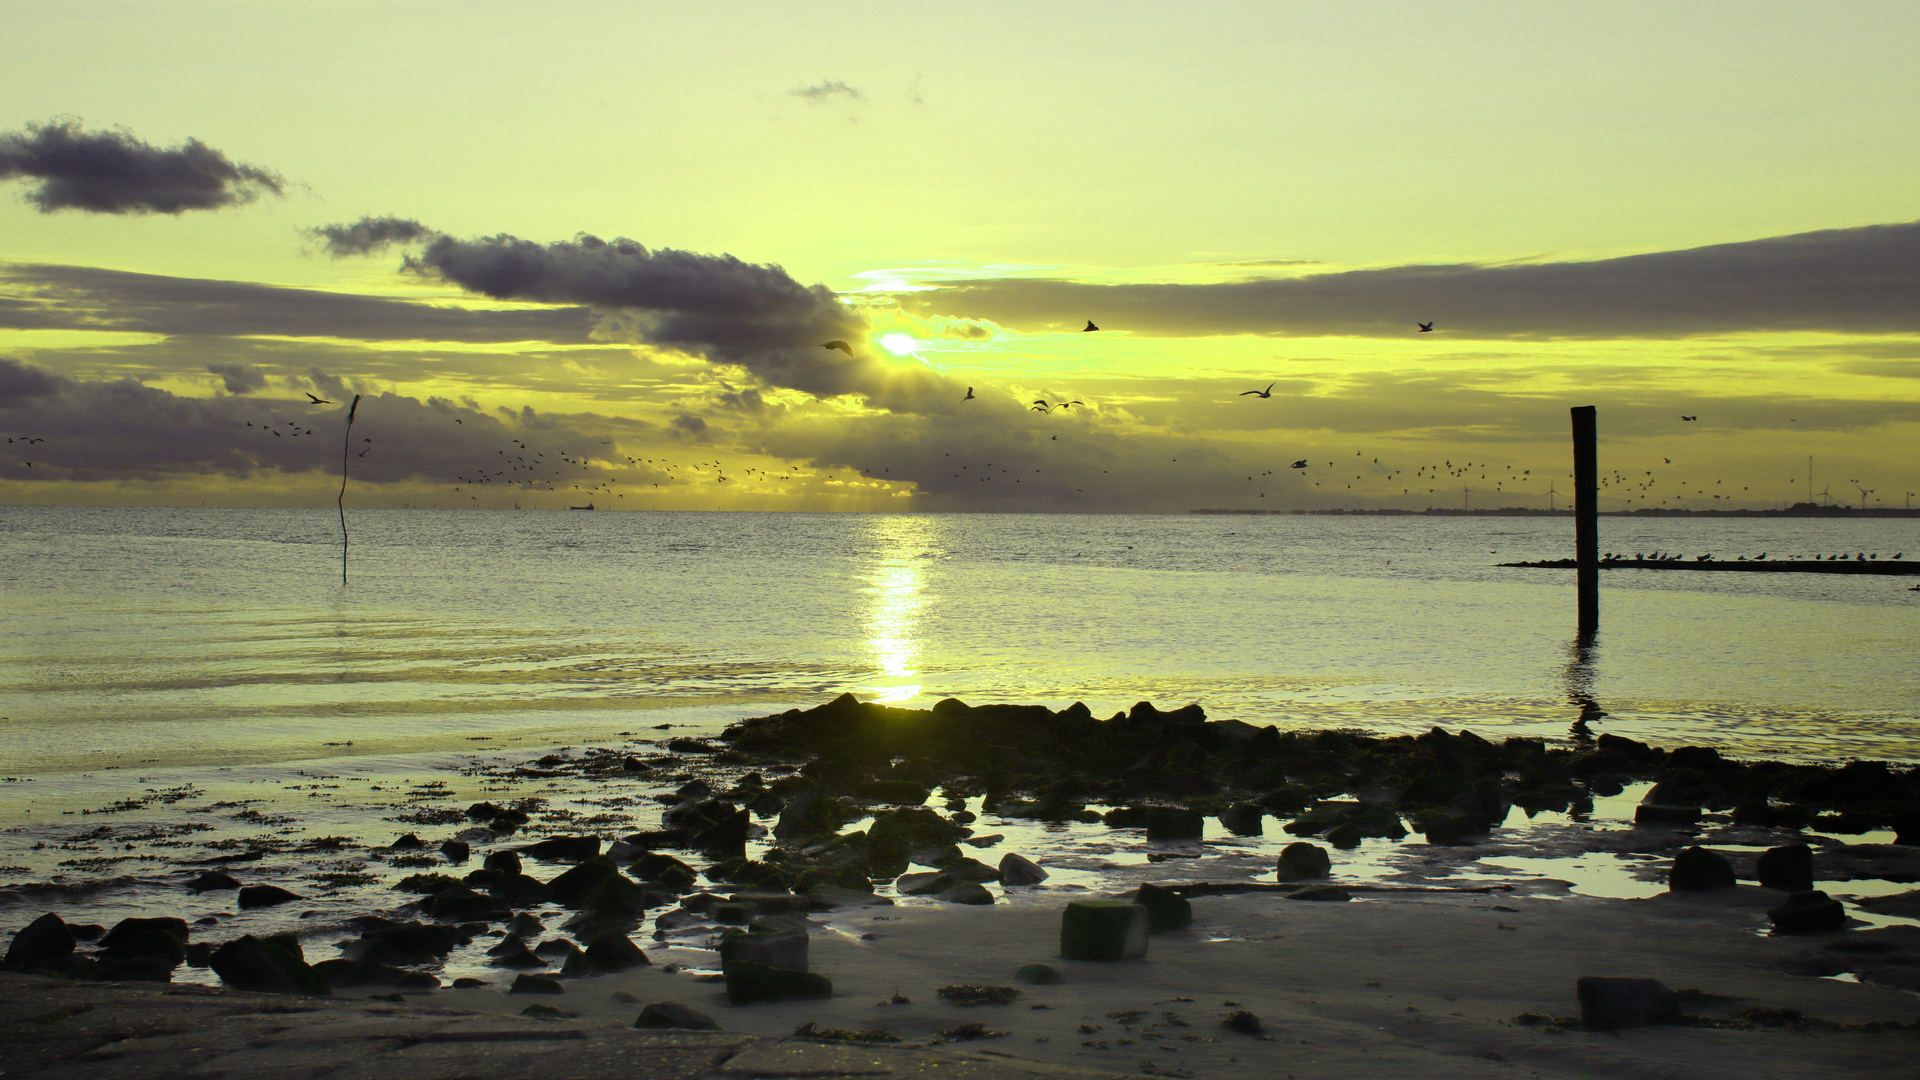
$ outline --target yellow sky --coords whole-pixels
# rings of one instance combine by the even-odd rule
[[[1920,84],[1910,73],[1920,14],[1911,4],[1469,5],[1111,4],[300,4],[61,5],[12,16],[0,134],[68,119],[170,149],[192,139],[286,181],[251,203],[177,213],[40,212],[28,174],[0,182],[0,351],[17,375],[0,417],[38,456],[0,463],[0,502],[331,503],[343,419],[304,396],[368,393],[364,504],[564,505],[579,497],[666,508],[1104,510],[1544,503],[1567,464],[1567,407],[1600,405],[1603,467],[1656,484],[1610,486],[1602,505],[1764,506],[1804,497],[1806,457],[1835,500],[1900,505],[1920,483],[1920,328],[1897,300],[1920,283],[1919,233],[1867,230],[1920,219]],[[796,283],[835,289],[858,332],[848,370],[803,372],[778,355],[665,343],[648,310],[525,291],[494,299],[456,270],[400,273],[403,247],[336,260],[308,230],[387,214],[466,243],[503,234],[563,246],[583,234],[782,267]],[[519,441],[584,462],[574,474],[460,483]],[[312,454],[260,450],[245,422],[291,426],[313,420]],[[79,419],[124,407],[179,425],[111,439]],[[1712,256],[1606,262],[1718,246]],[[888,332],[913,336],[900,357],[879,345]],[[1819,231],[1820,246],[1761,242]],[[1085,403],[1041,414],[1031,401]]]

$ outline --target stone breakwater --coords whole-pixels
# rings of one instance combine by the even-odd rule
[[[1493,743],[1465,731],[1380,738],[1350,731],[1285,732],[1232,720],[1211,721],[1197,704],[1166,712],[1146,703],[1102,720],[1087,709],[941,702],[929,711],[891,708],[842,696],[820,707],[739,721],[713,741],[669,739],[650,756],[596,748],[580,756],[548,755],[496,774],[501,781],[547,781],[564,775],[611,787],[657,787],[654,827],[608,836],[531,798],[419,812],[413,820],[458,831],[425,839],[411,833],[367,853],[418,870],[382,889],[342,886],[358,913],[281,933],[235,934],[223,918],[139,917],[109,927],[68,923],[55,913],[19,920],[5,966],[73,978],[171,980],[182,965],[210,970],[231,987],[319,994],[350,987],[439,988],[454,956],[500,974],[453,981],[528,994],[562,993],[564,980],[652,965],[660,954],[706,957],[689,974],[723,981],[736,1002],[831,994],[831,982],[808,969],[806,920],[816,912],[888,902],[875,889],[962,905],[991,905],[1022,889],[1047,889],[1048,870],[1013,852],[990,864],[971,856],[996,838],[976,834],[981,815],[1078,825],[1175,845],[1199,839],[1210,818],[1234,836],[1260,836],[1270,816],[1302,844],[1265,868],[1273,885],[1327,878],[1333,866],[1317,842],[1342,851],[1371,838],[1469,852],[1497,834],[1511,806],[1580,816],[1633,782],[1653,784],[1636,815],[1641,823],[1675,831],[1657,850],[1676,852],[1688,827],[1712,821],[1785,839],[1808,826],[1830,832],[1894,831],[1895,842],[1826,853],[1829,875],[1915,881],[1920,769],[1867,760],[1825,766],[1727,759],[1708,746],[1665,750],[1611,735],[1559,745],[1521,737]],[[280,852],[263,832],[258,848],[182,863],[172,888],[235,898],[243,911],[311,901],[284,888],[242,881],[251,865]],[[1675,889],[1724,887],[1734,872],[1692,856],[1674,861]],[[1789,851],[1773,859],[1794,891],[1808,891],[1812,878]],[[64,892],[26,884],[0,896],[18,909]],[[1345,891],[1306,887],[1299,899],[1345,899]],[[1833,907],[1812,912],[1813,929],[1829,928]],[[341,955],[308,960],[322,946]],[[355,841],[329,837],[336,852]]]

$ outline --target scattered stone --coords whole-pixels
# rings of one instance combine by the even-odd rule
[[[1589,1030],[1610,1030],[1653,1025],[1681,1023],[1682,1016],[1678,999],[1674,992],[1655,979],[1582,977],[1577,980],[1576,989],[1581,1009],[1581,1025]]]
[[[223,945],[210,955],[209,966],[225,984],[239,990],[331,997],[332,991],[326,980],[298,956],[277,944],[262,941],[249,934]]]
[[[494,959],[489,961],[489,966],[518,969],[543,970],[549,966],[547,961],[528,949],[523,943],[517,943],[511,947],[507,947]]]
[[[983,906],[993,905],[997,902],[994,894],[979,883],[970,881],[960,883],[943,891],[934,894],[934,898],[943,902],[950,903]]]
[[[1116,901],[1080,901],[1069,903],[1062,912],[1061,953],[1063,959],[1072,960],[1113,961],[1142,958],[1146,955],[1148,940],[1148,913],[1145,907],[1130,902]]]
[[[759,1002],[824,999],[832,997],[832,985],[828,977],[815,973],[736,960],[723,967],[729,1003],[737,1006]]]
[[[522,1010],[519,1015],[537,1019],[558,1019],[575,1018],[579,1015],[577,1012],[559,1009],[555,1007],[539,1003],[533,1003]]]
[[[490,852],[483,861],[483,869],[507,875],[517,875],[522,873],[522,862],[517,852],[512,850]]]
[[[118,970],[101,972],[105,977],[147,979],[170,981],[165,973],[185,960],[189,929],[184,920],[177,918],[124,918],[100,939],[101,957]],[[164,974],[156,975],[139,972],[157,968]]]
[[[1703,891],[1735,887],[1737,881],[1732,865],[1724,856],[1696,845],[1684,849],[1676,855],[1668,875],[1668,887],[1670,891]]]
[[[1250,1035],[1261,1035],[1264,1030],[1262,1023],[1256,1015],[1249,1011],[1242,1009],[1231,1011],[1221,1022],[1221,1026]]]
[[[471,851],[470,844],[463,840],[452,839],[443,843],[439,849],[443,856],[451,863],[457,864],[466,862],[469,858]]]
[[[1793,893],[1812,891],[1814,882],[1812,849],[1806,842],[1770,848],[1759,856],[1756,863],[1757,877],[1760,885]]]
[[[901,1041],[898,1036],[882,1029],[863,1031],[839,1028],[819,1028],[815,1022],[809,1021],[799,1026],[793,1033],[793,1037],[798,1038],[825,1041],[867,1043],[893,1043]]]
[[[240,888],[238,895],[238,906],[243,910],[275,906],[291,901],[304,898],[278,886],[270,885],[255,885]]]
[[[1064,982],[1064,978],[1057,970],[1046,964],[1029,964],[1022,967],[1015,972],[1017,980],[1034,985],[1050,985]]]
[[[205,871],[186,885],[188,889],[197,894],[201,892],[241,888],[239,881],[228,874],[218,871]]]
[[[340,958],[328,960],[312,965],[312,970],[332,988],[342,988],[366,985],[377,985],[419,990],[428,990],[440,987],[440,980],[431,974],[373,962]]]
[[[400,851],[409,851],[422,850],[427,846],[415,833],[407,833],[400,837],[390,846],[389,850]]]
[[[608,971],[616,971],[638,966],[650,966],[650,960],[645,952],[625,934],[614,932],[604,932],[594,936],[588,943],[585,954],[598,968]]]
[[[967,1041],[1005,1036],[1008,1032],[988,1030],[982,1022],[971,1022],[960,1026],[938,1032],[939,1038],[945,1041]]]
[[[511,994],[564,994],[564,986],[555,979],[533,974],[520,974],[514,981],[507,992]]]
[[[708,1015],[677,1002],[656,1002],[646,1005],[640,1012],[633,1026],[638,1029],[721,1030],[719,1023]]]
[[[723,972],[737,962],[797,971],[806,971],[808,967],[808,934],[803,930],[765,931],[730,931],[720,939],[719,953]]]
[[[1017,999],[1021,993],[1017,988],[1008,986],[956,984],[938,988],[936,992],[940,998],[961,1006],[1006,1005]]]
[[[1145,908],[1148,915],[1148,934],[1154,934],[1185,928],[1192,924],[1192,910],[1190,902],[1171,890],[1151,883],[1143,883],[1133,894],[1132,902]]]
[[[870,890],[860,890],[825,883],[812,886],[806,892],[807,898],[814,907],[821,910],[829,910],[841,907],[866,906],[892,906],[894,902],[891,898],[879,896]]]
[[[1352,895],[1345,889],[1331,885],[1309,886],[1284,895],[1289,900],[1343,902],[1353,900]]]
[[[1004,854],[998,866],[999,881],[1005,886],[1023,886],[1036,884],[1047,879],[1049,875],[1047,871],[1032,861],[1020,855],[1011,852]]]
[[[1703,814],[1702,808],[1696,805],[1673,803],[1641,803],[1635,808],[1635,825],[1689,825],[1697,823]]]
[[[1843,929],[1847,919],[1843,905],[1822,891],[1812,890],[1794,893],[1783,905],[1768,910],[1774,934],[1789,935],[1811,934]]]
[[[1293,842],[1285,846],[1278,857],[1277,872],[1278,880],[1282,883],[1323,878],[1330,876],[1331,860],[1327,852],[1316,845],[1305,842]]]
[[[456,989],[471,989],[492,985],[488,981],[469,977],[462,977],[454,980],[452,986]]]
[[[1217,817],[1223,828],[1234,835],[1253,837],[1263,835],[1264,808],[1255,803],[1234,803]]]

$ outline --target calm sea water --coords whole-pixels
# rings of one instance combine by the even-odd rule
[[[476,741],[581,743],[663,723],[712,731],[737,718],[821,702],[842,692],[919,707],[951,695],[971,702],[1086,703],[1103,716],[1142,700],[1283,727],[1349,726],[1384,733],[1467,726],[1490,738],[1517,733],[1564,736],[1584,693],[1609,715],[1594,727],[1664,744],[1705,743],[1747,755],[1920,759],[1920,597],[1911,578],[1605,571],[1600,636],[1583,657],[1574,651],[1572,572],[1497,568],[1495,562],[1570,554],[1570,519],[1458,517],[899,515],[354,511],[349,585],[341,587],[339,520],[330,509],[0,508],[0,772],[49,780],[110,767],[188,768],[471,749]],[[1863,551],[1920,557],[1920,521],[1602,519],[1602,550],[1782,555]]]

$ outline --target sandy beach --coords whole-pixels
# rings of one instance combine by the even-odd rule
[[[1904,991],[1796,974],[1823,953],[1879,950],[1884,963],[1920,962],[1920,934],[1893,927],[1812,938],[1763,936],[1764,911],[1784,898],[1773,889],[1742,888],[1631,901],[1478,894],[1384,894],[1343,903],[1301,902],[1269,892],[1195,898],[1191,928],[1154,935],[1145,959],[1107,963],[1060,961],[1060,908],[1041,904],[984,908],[880,905],[841,909],[811,922],[811,968],[833,980],[832,999],[729,1007],[720,981],[655,966],[568,982],[565,994],[535,998],[484,988],[407,995],[407,1005],[514,1016],[534,1000],[578,1016],[544,1022],[604,1034],[630,1030],[641,1002],[676,1001],[711,1015],[726,1032],[785,1040],[801,1025],[893,1035],[892,1050],[938,1049],[1104,1072],[1230,1078],[1511,1076],[1568,1077],[1889,1077],[1910,1075],[1920,1028],[1858,1028],[1873,1021],[1915,1024],[1920,1002]],[[1723,1020],[1748,1009],[1797,1010],[1803,1021],[1778,1027],[1660,1026],[1605,1033],[1515,1021],[1521,1016],[1578,1017],[1574,980],[1587,975],[1655,978],[1681,994],[1686,1013]],[[1017,987],[1020,997],[1006,1005],[961,1006],[939,998],[939,987],[970,984]],[[1033,962],[1051,965],[1063,982],[1023,986],[1013,973]],[[1260,1019],[1257,1036],[1221,1025],[1237,1009]],[[946,1042],[940,1036],[977,1021],[995,1036]],[[179,1062],[183,1075],[231,1075]]]

